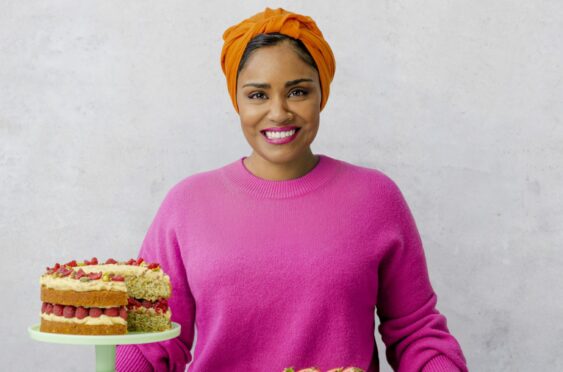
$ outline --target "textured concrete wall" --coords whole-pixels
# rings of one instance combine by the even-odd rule
[[[25,329],[39,320],[38,278],[47,264],[74,258],[113,257],[124,259],[134,256],[165,192],[184,176],[221,166],[250,152],[229,99],[219,63],[223,29],[265,8],[281,6],[313,17],[333,47],[338,67],[313,151],[383,170],[399,184],[416,218],[425,246],[432,283],[439,297],[438,306],[465,351],[471,371],[518,371],[563,370],[559,347],[563,344],[562,248],[563,228],[563,37],[563,4],[559,1],[432,0],[423,2],[399,1],[220,1],[2,1],[0,15],[0,246],[2,250],[0,344],[0,359],[14,371],[93,371],[94,348],[32,342]],[[382,361],[385,350],[377,334]]]

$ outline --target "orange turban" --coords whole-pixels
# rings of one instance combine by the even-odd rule
[[[236,99],[237,81],[237,72],[241,58],[250,40],[259,34],[277,32],[300,40],[306,47],[317,65],[322,92],[320,111],[324,108],[328,98],[330,85],[335,73],[335,60],[331,49],[313,20],[309,17],[287,11],[281,8],[272,10],[268,6],[265,10],[227,29],[223,35],[224,43],[221,54],[221,66],[227,80],[228,90],[233,104],[237,112],[239,111]]]

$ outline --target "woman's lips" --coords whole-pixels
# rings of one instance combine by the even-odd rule
[[[296,127],[295,128],[295,133],[292,135],[287,137],[281,138],[268,138],[265,132],[267,131],[261,131],[262,134],[268,143],[277,145],[284,144],[291,142],[295,139],[300,131],[300,128]]]

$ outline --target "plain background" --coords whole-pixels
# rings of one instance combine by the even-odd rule
[[[332,47],[337,61],[336,73],[313,150],[359,165],[380,169],[397,182],[412,209],[424,243],[433,286],[438,296],[438,309],[447,317],[450,330],[462,345],[471,371],[517,371],[562,370],[563,315],[563,122],[563,3],[555,0],[514,1],[510,0],[348,1],[101,1],[30,1],[2,0],[0,16],[0,245],[2,252],[1,286],[0,359],[12,371],[94,371],[94,347],[47,344],[29,339],[27,327],[40,321],[39,278],[46,266],[73,259],[134,257],[167,189],[195,172],[217,168],[251,153],[228,95],[219,61],[224,29],[266,8],[280,7],[313,17]],[[389,371],[381,338],[376,334],[383,371]]]

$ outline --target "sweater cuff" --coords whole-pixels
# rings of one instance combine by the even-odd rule
[[[460,372],[460,369],[448,358],[445,355],[441,354],[427,362],[422,370],[424,372]]]
[[[153,372],[154,370],[152,366],[146,359],[139,349],[139,348],[133,345],[125,345],[121,346],[117,346],[116,351],[116,372]]]

